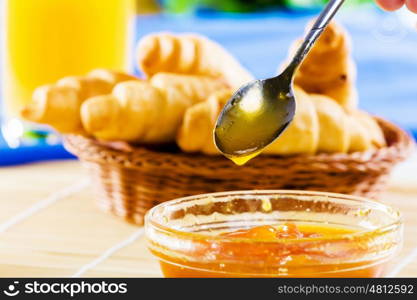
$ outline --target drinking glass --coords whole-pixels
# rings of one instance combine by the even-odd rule
[[[34,89],[41,85],[52,83],[63,77],[73,75],[82,75],[96,68],[106,68],[124,71],[130,71],[130,52],[132,48],[135,0],[0,0],[1,24],[1,57],[0,61],[1,73],[2,128],[3,136],[10,146],[17,147],[25,140],[24,136],[31,136],[30,132],[42,135],[44,128],[32,124],[28,125],[19,118],[19,112],[25,104],[30,102]]]

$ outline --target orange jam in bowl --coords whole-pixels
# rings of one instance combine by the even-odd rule
[[[146,216],[145,227],[149,249],[159,260],[164,277],[377,277],[384,276],[389,269],[391,259],[402,245],[402,222],[399,212],[379,202],[351,196],[317,192],[293,191],[242,191],[201,195],[184,198],[163,203],[150,210]]]

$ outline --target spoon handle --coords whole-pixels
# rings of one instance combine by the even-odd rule
[[[306,36],[302,44],[296,53],[292,61],[286,69],[286,73],[292,77],[292,75],[308,53],[311,48],[323,32],[327,26],[341,6],[346,0],[330,0],[326,6],[320,14],[311,29]]]

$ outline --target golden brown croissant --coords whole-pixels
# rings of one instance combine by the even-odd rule
[[[162,72],[156,74],[150,78],[150,82],[152,86],[157,88],[161,90],[167,90],[172,89],[181,91],[185,96],[193,102],[192,104],[203,101],[207,100],[210,94],[217,90],[222,89],[227,87],[223,81],[209,77],[205,76],[193,75],[188,75],[169,73]]]
[[[245,69],[241,65],[238,61],[221,46],[205,37],[194,34],[180,34],[176,35],[169,33],[158,33],[146,36],[140,40],[137,50],[138,56],[138,64],[141,70],[149,77],[160,72],[169,72],[182,74],[199,75],[208,76],[218,78],[223,78],[232,89],[236,89],[253,79],[252,75]]]
[[[106,140],[118,140],[139,143],[156,144],[173,142],[186,109],[196,103],[206,100],[206,95],[224,87],[223,82],[212,78],[197,76],[161,73],[154,76],[148,81],[129,81],[118,84],[110,95],[103,95],[89,99],[82,104],[81,111],[82,123],[87,133],[99,139]]]
[[[103,70],[96,70],[85,76],[79,76],[67,77],[60,80],[55,84],[47,85],[37,88],[33,95],[33,100],[29,105],[25,106],[21,112],[23,118],[30,121],[49,125],[63,133],[78,133],[83,132],[79,110],[82,103],[88,98],[99,95],[110,93],[114,86],[118,83],[127,80],[132,80],[136,78],[127,74],[101,69]]]
[[[350,149],[353,151],[361,151],[366,150],[370,148],[380,148],[386,146],[386,142],[384,134],[381,128],[375,120],[367,113],[363,111],[357,110],[353,110],[351,114],[356,122],[362,126],[363,135],[366,136],[365,138],[370,145],[366,144],[359,149]],[[353,148],[352,144],[350,148]]]
[[[328,96],[336,101],[345,108],[349,109],[356,108],[358,99],[355,83],[356,67],[350,55],[350,40],[348,35],[342,27],[335,23],[331,23],[313,47],[295,74],[294,82],[308,93],[320,94]],[[300,44],[302,40],[299,40],[294,43],[289,52],[289,57],[292,57]]]
[[[318,119],[319,129],[319,138],[317,152],[340,152],[344,153],[349,151],[350,141],[349,129],[347,121],[347,115],[343,109],[332,99],[326,96],[313,94],[309,96],[314,105]]]
[[[317,152],[319,143],[319,125],[317,113],[315,106],[308,95],[301,89],[295,86],[294,88],[294,92],[296,96],[296,112],[292,122],[279,138],[279,139],[265,149],[264,153],[269,154],[280,154],[282,155],[303,153],[308,154],[313,154]]]
[[[213,128],[219,113],[223,107],[232,95],[231,89],[225,89],[213,93],[206,102],[199,103],[187,109],[176,139],[178,145],[184,152],[200,152],[211,155],[219,153],[213,141]]]
[[[308,94],[296,86],[294,90],[296,97],[296,112],[293,121],[280,137],[273,143],[265,149],[264,154],[286,155],[299,154],[314,154],[320,152],[334,152],[343,153],[357,151],[363,151],[383,146],[385,142],[382,132],[375,120],[365,113],[355,110],[351,112],[347,112],[343,109],[332,99],[324,95]],[[184,152],[201,152],[207,154],[219,154],[213,143],[212,133],[217,117],[231,93],[229,92],[216,93],[207,101],[193,106],[186,111],[177,139],[177,143]]]

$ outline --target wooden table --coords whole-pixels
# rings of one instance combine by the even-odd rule
[[[92,200],[89,180],[85,171],[77,161],[60,161],[35,164],[0,169],[0,277],[161,277],[159,266],[146,249],[144,243],[143,229],[123,222],[98,210]],[[396,206],[403,212],[405,219],[405,245],[400,255],[396,258],[395,267],[391,275],[417,277],[417,153],[407,162],[399,166],[394,172],[388,192],[381,199]]]

